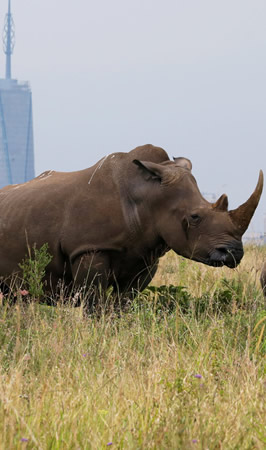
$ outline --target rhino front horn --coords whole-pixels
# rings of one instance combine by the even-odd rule
[[[236,209],[229,211],[229,214],[233,223],[238,229],[241,235],[243,235],[248,227],[252,217],[256,209],[260,199],[263,187],[263,174],[262,170],[260,170],[258,182],[256,187],[254,191],[248,200],[243,204]]]

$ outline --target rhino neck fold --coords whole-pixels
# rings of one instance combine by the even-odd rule
[[[121,178],[119,185],[121,206],[126,227],[128,231],[128,245],[136,250],[144,253],[150,249],[155,247],[159,243],[162,248],[162,252],[165,252],[166,246],[162,241],[154,226],[154,219],[151,214],[147,205],[143,202],[135,199],[123,178]],[[146,245],[142,245],[144,241]]]

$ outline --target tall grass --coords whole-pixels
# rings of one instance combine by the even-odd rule
[[[110,312],[97,317],[86,315],[82,308],[67,306],[48,307],[32,301],[27,304],[20,299],[14,306],[4,302],[0,311],[0,358],[1,364],[0,381],[0,449],[34,448],[47,449],[103,449],[109,447],[124,449],[265,449],[265,332],[265,304],[259,285],[259,270],[266,255],[265,249],[248,247],[242,264],[235,270],[210,268],[185,260],[171,253],[164,258],[153,282],[159,289],[147,290],[136,298],[131,307],[118,315]],[[162,284],[173,288],[161,288]],[[179,284],[183,289],[174,289]]]

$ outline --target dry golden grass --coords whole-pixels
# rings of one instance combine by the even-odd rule
[[[15,306],[2,305],[0,317],[0,358],[1,364],[0,381],[0,449],[103,449],[108,447],[122,449],[263,449],[266,445],[265,428],[265,336],[262,331],[265,321],[264,299],[259,288],[259,269],[266,249],[248,248],[242,264],[237,270],[208,268],[176,257],[172,252],[164,258],[153,284],[186,285],[193,301],[207,294],[206,299],[211,302],[216,288],[222,288],[221,279],[234,280],[241,285],[242,300],[230,305],[224,313],[215,312],[207,306],[203,313],[185,312],[176,307],[170,312],[153,308],[151,296],[145,295],[138,299],[131,310],[116,316],[111,314],[97,318],[84,315],[82,309],[59,306],[55,308],[34,304],[24,305],[20,302]]]

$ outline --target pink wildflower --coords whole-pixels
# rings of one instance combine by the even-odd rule
[[[25,296],[29,294],[29,292],[28,291],[24,289],[25,290],[20,290],[20,294],[23,296]]]

